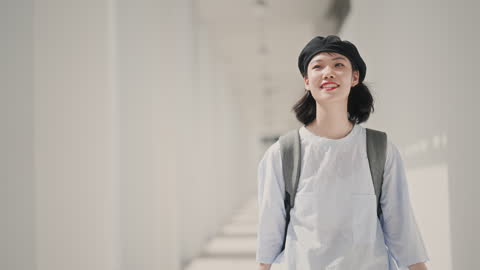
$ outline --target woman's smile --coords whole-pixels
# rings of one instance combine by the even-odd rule
[[[327,91],[331,91],[337,88],[338,88],[339,85],[336,83],[330,82],[327,82],[323,83],[320,87],[320,88],[325,90]]]
[[[327,91],[331,91],[336,89],[338,87],[334,87],[330,88],[323,88]]]
[[[329,85],[325,87],[320,87],[323,89],[327,91],[330,91],[334,90],[338,88],[338,86]]]

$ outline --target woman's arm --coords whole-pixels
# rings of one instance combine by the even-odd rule
[[[257,229],[257,244],[256,261],[269,267],[259,269],[269,269],[271,264],[275,262],[276,258],[281,255],[286,223],[286,214],[284,204],[285,189],[284,185],[280,150],[278,141],[267,150],[259,164],[258,169],[258,201],[259,219]]]
[[[400,153],[395,145],[390,141],[388,141],[387,148],[387,157],[385,165],[384,178],[381,199],[382,215],[380,220],[384,234],[385,242],[388,247],[391,254],[400,267],[408,267],[411,269],[426,269],[414,267],[422,267],[422,263],[428,261],[428,257],[423,240],[415,220],[409,196],[406,174],[402,159]]]
[[[416,263],[418,264],[411,265],[407,268],[409,268],[409,270],[427,270],[427,268],[425,264],[426,263]]]

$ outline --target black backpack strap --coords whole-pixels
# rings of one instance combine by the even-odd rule
[[[285,192],[284,205],[286,213],[286,219],[285,230],[282,248],[281,250],[283,251],[285,247],[287,231],[288,226],[290,219],[290,209],[294,207],[295,196],[298,185],[300,175],[301,161],[301,146],[299,134],[299,130],[295,129],[290,131],[286,134],[280,137],[279,139],[282,163],[283,175],[285,186]]]
[[[368,157],[371,174],[376,197],[377,197],[377,216],[380,218],[382,211],[380,204],[380,199],[382,194],[383,176],[386,158],[387,138],[387,133],[367,128],[366,129],[367,155]]]

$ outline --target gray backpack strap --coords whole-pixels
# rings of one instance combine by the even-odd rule
[[[374,188],[377,199],[377,216],[380,218],[382,211],[380,204],[380,199],[382,194],[383,176],[385,163],[386,159],[387,137],[386,133],[372,129],[366,128],[367,154]]]
[[[301,161],[301,147],[299,134],[299,130],[295,129],[290,131],[286,134],[280,137],[279,139],[282,163],[283,175],[285,186],[285,194],[284,205],[286,213],[286,219],[285,230],[282,249],[281,250],[283,251],[285,247],[287,231],[290,218],[290,209],[294,207],[295,196],[298,185],[300,175]]]

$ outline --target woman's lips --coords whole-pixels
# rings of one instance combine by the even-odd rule
[[[330,88],[324,88],[324,90],[329,91],[331,91],[337,88],[338,87],[332,87]]]
[[[336,89],[339,85],[335,83],[331,82],[326,82],[321,85],[321,88],[327,91],[331,91]]]

